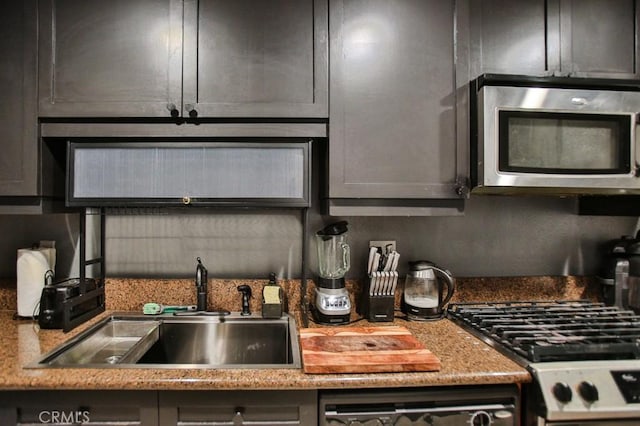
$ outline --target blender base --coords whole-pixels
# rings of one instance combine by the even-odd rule
[[[315,305],[312,304],[311,309],[314,322],[326,325],[334,325],[345,324],[350,321],[351,307],[351,303],[349,295],[343,284],[343,287],[335,288],[315,287]]]
[[[314,322],[318,324],[325,325],[340,325],[349,323],[350,319],[350,314],[325,314],[319,311],[315,306],[311,305],[311,311]]]

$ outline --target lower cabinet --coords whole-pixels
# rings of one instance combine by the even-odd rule
[[[159,408],[160,426],[191,425],[209,425],[213,426],[232,425],[249,425],[272,426],[290,425],[311,426],[317,424],[317,391],[295,391],[219,391],[201,392],[179,391],[160,392],[159,397]]]
[[[108,426],[167,426],[171,425],[196,426],[251,425],[272,426],[289,425],[312,426],[317,425],[317,390],[249,391],[115,391],[0,391],[0,425],[82,424]]]
[[[153,391],[5,391],[0,393],[0,425],[37,425],[44,424],[77,425],[85,424],[107,426],[113,425],[142,426],[158,425],[158,393]]]

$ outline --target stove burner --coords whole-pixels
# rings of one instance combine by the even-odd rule
[[[575,301],[518,301],[494,303],[465,303],[451,304],[448,309],[448,316],[469,329],[488,343],[493,343],[522,358],[521,362],[524,366],[528,362],[617,359],[640,359],[640,317],[633,312],[583,300]]]

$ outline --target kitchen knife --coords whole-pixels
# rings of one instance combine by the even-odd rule
[[[393,251],[392,253],[393,257],[392,265],[391,267],[391,271],[397,271],[400,255],[397,251]]]
[[[397,271],[393,271],[393,278],[391,290],[391,295],[395,295],[395,293],[397,285],[398,277],[398,273]]]
[[[375,256],[377,252],[377,248],[375,247],[371,247],[370,250],[368,260],[368,267],[367,271],[370,276],[374,270],[375,261]]]

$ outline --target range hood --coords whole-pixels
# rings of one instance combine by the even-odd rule
[[[265,122],[259,123],[238,122],[160,123],[138,122],[80,122],[53,121],[41,123],[42,137],[66,147],[65,199],[67,207],[155,207],[177,207],[181,209],[199,207],[267,207],[302,208],[311,206],[311,161],[313,140],[326,138],[326,123]]]
[[[132,206],[136,207],[163,206],[298,207],[310,207],[311,140],[273,140],[256,142],[208,140],[198,141],[156,141],[132,142],[121,140],[115,142],[81,141],[68,142],[66,205],[73,207]]]

